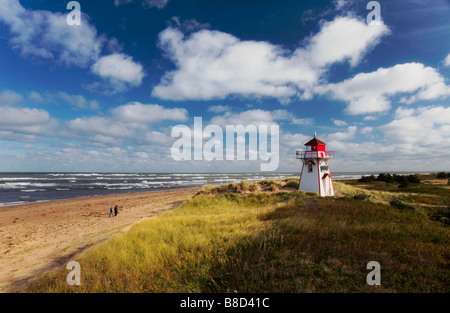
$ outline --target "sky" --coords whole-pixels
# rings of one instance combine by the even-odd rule
[[[278,125],[279,131],[270,135],[269,148],[276,135],[279,139],[279,157],[278,172],[300,172],[301,164],[294,154],[316,134],[336,156],[330,163],[330,171],[450,171],[450,0],[379,0],[379,14],[367,17],[377,9],[364,0],[305,1],[245,0],[80,0],[80,25],[74,25],[74,7],[67,8],[68,0],[0,0],[0,171],[47,172],[260,172],[263,159],[245,160],[175,160],[171,153],[173,145],[180,138],[176,130],[184,127],[192,130],[192,147],[202,146],[211,138],[194,129],[194,117],[201,117],[203,126],[218,125],[225,133],[226,125],[260,126]],[[227,150],[226,140],[215,136],[213,141]]]

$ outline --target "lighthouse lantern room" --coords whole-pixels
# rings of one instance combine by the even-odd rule
[[[302,160],[302,168],[299,186],[299,190],[319,193],[320,196],[334,196],[334,190],[329,165],[329,160],[334,157],[334,151],[326,151],[325,146],[327,145],[316,137],[316,133],[313,139],[305,143],[306,151],[298,150],[296,152],[296,158]]]

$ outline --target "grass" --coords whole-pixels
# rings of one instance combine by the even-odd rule
[[[297,181],[280,180],[204,187],[195,197],[176,209],[160,216],[137,223],[126,232],[87,250],[75,259],[81,264],[81,286],[68,286],[65,280],[69,271],[62,269],[40,275],[25,292],[294,292],[450,292],[450,284],[450,230],[444,223],[417,212],[415,207],[404,209],[414,199],[407,193],[368,190],[335,182],[336,198],[321,198],[314,194],[293,190]],[[368,286],[365,280],[369,271],[365,266],[373,259],[381,264],[381,286]]]

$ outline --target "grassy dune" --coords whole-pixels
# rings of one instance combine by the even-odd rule
[[[404,204],[412,203],[414,194],[369,190],[340,183],[335,184],[337,198],[321,198],[313,194],[294,190],[296,182],[292,181],[264,181],[257,184],[246,182],[215,187],[207,186],[194,197],[178,208],[155,218],[140,222],[124,233],[86,251],[74,259],[81,264],[81,286],[67,286],[65,268],[41,275],[26,291],[31,292],[297,292],[450,292],[450,230],[445,223],[432,220],[417,210],[392,205],[394,200]],[[381,264],[381,286],[366,285],[367,263],[374,260]]]

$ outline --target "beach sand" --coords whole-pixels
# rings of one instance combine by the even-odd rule
[[[0,208],[0,292],[8,292],[17,291],[24,288],[27,284],[37,273],[60,266],[66,266],[77,253],[114,235],[123,231],[132,224],[142,219],[155,216],[163,212],[174,208],[196,193],[198,189],[166,191],[100,196],[48,202]],[[109,218],[109,208],[116,203],[119,207],[118,217]]]

